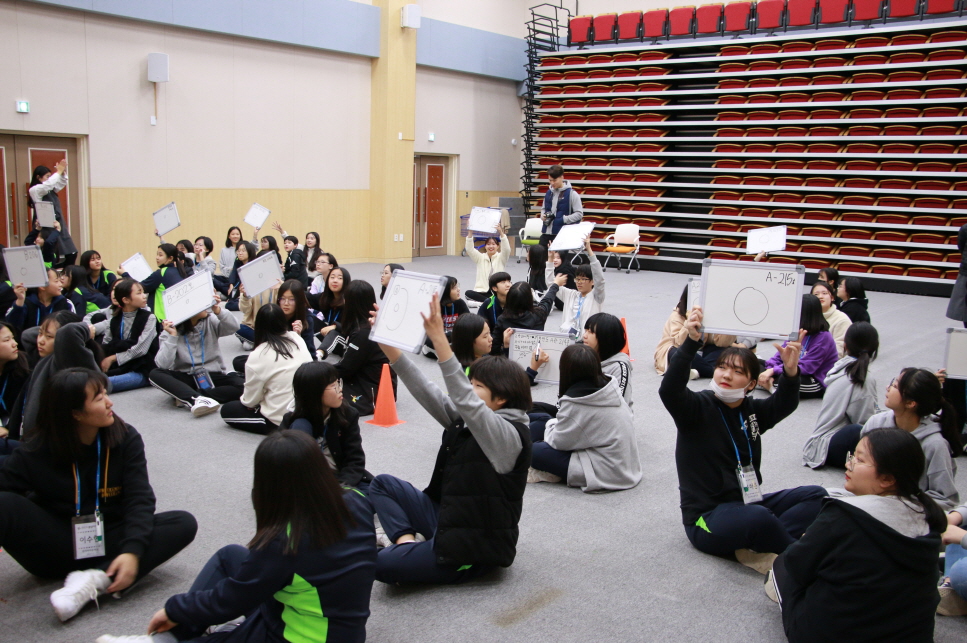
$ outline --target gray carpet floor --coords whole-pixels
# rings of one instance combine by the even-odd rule
[[[688,278],[680,274],[646,272],[628,274],[607,270],[607,312],[628,318],[637,427],[644,477],[634,490],[594,496],[556,484],[527,485],[516,564],[481,580],[459,587],[400,588],[374,585],[368,629],[370,641],[549,641],[784,641],[779,609],[762,592],[763,577],[737,563],[711,557],[691,548],[682,528],[674,457],[675,427],[656,394],[660,381],[653,368],[653,352],[663,324]],[[194,544],[143,580],[119,601],[106,596],[66,624],[58,623],[47,597],[60,584],[40,581],[23,571],[7,554],[0,554],[0,641],[23,642],[93,641],[99,634],[139,634],[169,595],[185,591],[208,557],[224,544],[248,542],[255,529],[250,500],[252,457],[260,437],[229,429],[216,414],[196,420],[151,388],[114,395],[115,411],[144,435],[152,484],[158,499],[158,510],[187,509],[198,518],[199,530]],[[872,292],[869,311],[881,337],[882,351],[872,370],[881,389],[905,366],[940,367],[943,354],[946,299]],[[427,484],[442,431],[401,385],[398,411],[405,424],[390,429],[361,424],[369,471],[389,473],[421,485]],[[764,436],[763,476],[765,492],[808,483],[842,487],[842,471],[813,471],[800,465],[801,446],[812,429],[821,401],[807,399],[792,416]],[[473,264],[464,257],[418,258],[406,268],[458,277],[464,288],[473,286]],[[967,619],[937,617],[936,641],[963,641],[967,635]],[[379,264],[348,265],[351,275],[378,284]],[[442,382],[436,363],[424,357],[414,358],[436,382]],[[535,389],[535,400],[554,401],[557,387],[542,385]],[[224,338],[221,345],[228,359],[241,351],[237,339]],[[508,268],[515,279],[524,279],[526,264],[511,260]],[[759,347],[759,356],[768,357],[775,350],[768,343]],[[963,497],[967,492],[967,482],[962,471],[957,483]],[[561,315],[554,312],[547,328]]]

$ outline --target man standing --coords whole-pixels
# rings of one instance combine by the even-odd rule
[[[545,196],[540,216],[544,222],[540,244],[549,247],[552,240],[560,231],[563,226],[578,223],[583,219],[583,208],[580,196],[564,178],[564,172],[561,165],[553,165],[548,170],[550,188]]]

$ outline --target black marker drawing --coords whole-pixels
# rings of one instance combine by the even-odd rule
[[[745,287],[736,294],[733,307],[734,314],[739,321],[747,326],[756,326],[765,320],[769,312],[769,301],[765,294],[758,290],[752,287]]]
[[[386,312],[386,328],[390,331],[395,331],[399,329],[405,319],[408,302],[409,292],[405,287],[402,289],[400,284],[396,284],[393,290],[393,302]]]

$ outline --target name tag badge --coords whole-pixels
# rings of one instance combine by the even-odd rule
[[[737,468],[736,472],[741,490],[742,488],[743,499],[745,504],[751,504],[763,501],[763,496],[759,485],[754,468],[751,464]]]
[[[103,522],[99,514],[79,516],[72,517],[72,523],[74,538],[74,554],[75,560],[105,556],[105,548]]]
[[[192,375],[199,390],[206,390],[214,388],[214,385],[211,377],[207,369],[199,367],[192,372]]]

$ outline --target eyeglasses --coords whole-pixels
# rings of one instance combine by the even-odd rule
[[[897,379],[895,378],[888,384],[887,389],[888,392],[892,389],[897,388]]]
[[[279,298],[278,303],[282,303],[293,304],[297,301],[293,298]]]
[[[336,392],[342,392],[343,388],[343,383],[341,379],[338,379],[329,386],[328,385],[327,390],[331,388]]]
[[[855,457],[851,452],[847,453],[845,468],[852,473],[856,465],[867,466],[874,466],[867,463],[863,463],[856,461]]]
[[[575,277],[574,281],[576,282],[574,283],[584,283],[591,282],[592,280],[588,278],[584,277]]]

